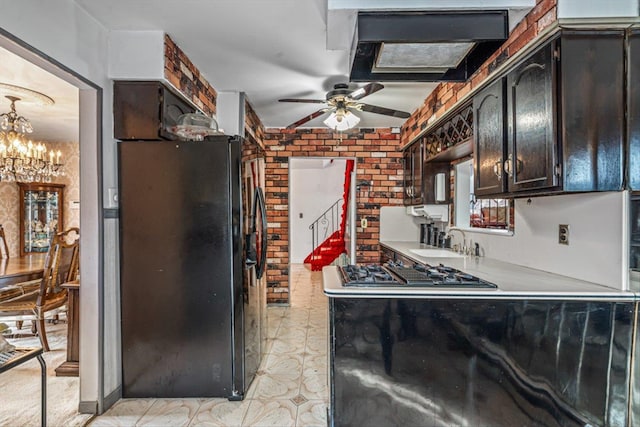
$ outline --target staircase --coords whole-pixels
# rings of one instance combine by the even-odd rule
[[[345,169],[344,190],[342,199],[338,200],[313,222],[309,228],[312,233],[312,252],[305,258],[304,263],[310,263],[312,271],[320,271],[324,266],[329,265],[338,257],[342,254],[346,252],[345,243],[345,233],[351,182],[351,173],[354,167],[354,160],[347,160]],[[321,241],[320,233],[321,226],[324,226],[323,241],[317,247],[316,244]],[[325,236],[330,232],[329,237]],[[338,224],[338,215],[340,216]]]

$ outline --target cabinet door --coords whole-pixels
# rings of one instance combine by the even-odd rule
[[[63,196],[64,184],[36,184],[18,183],[20,190],[20,256],[24,256],[30,253],[39,252],[47,252],[54,234],[64,230],[63,211]]]
[[[423,184],[423,163],[424,159],[423,152],[423,145],[421,141],[413,144],[412,157],[412,162],[413,166],[412,175],[413,176],[412,180],[414,188],[414,192],[413,197],[412,204],[416,205],[424,203],[423,193],[424,189]]]
[[[624,89],[624,31],[579,31],[563,32],[560,42],[560,74],[562,151],[563,165],[562,171],[563,191],[613,191],[622,189],[623,181]],[[631,81],[637,80],[637,73]],[[639,113],[635,111],[636,122]],[[635,117],[632,111],[630,118]]]
[[[558,178],[556,172],[557,156],[555,109],[555,86],[554,82],[555,66],[553,55],[555,43],[550,43],[533,54],[507,75],[508,89],[508,145],[507,158],[503,166],[508,176],[508,191],[531,190],[558,186]]]
[[[413,177],[412,168],[412,151],[408,148],[403,151],[403,199],[404,205],[410,206],[412,203],[412,193],[413,195],[412,182]]]
[[[403,176],[404,198],[404,204],[409,206],[423,203],[423,172],[422,165],[423,161],[422,146],[422,142],[416,142],[404,150],[403,157],[404,171]]]
[[[162,89],[158,82],[141,82],[115,81],[114,86],[114,137],[119,140],[160,140],[159,133],[161,126],[161,107]]]
[[[161,100],[162,104],[162,114],[160,126],[161,126],[159,134],[166,139],[176,139],[177,137],[171,132],[171,128],[177,124],[178,124],[178,119],[181,115],[195,112],[195,109],[191,107],[181,99],[166,88],[163,88]]]
[[[629,120],[628,175],[629,185],[632,190],[640,191],[640,79],[640,30],[635,30],[629,35],[628,44],[628,81],[629,101],[628,114]]]
[[[475,139],[474,160],[474,194],[478,196],[500,194],[505,191],[504,163],[505,159],[504,154],[506,145],[505,106],[504,94],[505,90],[505,79],[500,79],[476,95],[473,100],[474,116],[474,135]]]

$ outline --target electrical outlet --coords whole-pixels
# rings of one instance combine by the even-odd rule
[[[561,244],[568,245],[569,243],[569,225],[567,224],[560,224],[558,230],[558,243]]]
[[[362,218],[361,221],[361,228],[366,229],[368,225],[367,219],[366,218]]]

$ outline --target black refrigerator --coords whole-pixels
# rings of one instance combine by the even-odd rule
[[[264,181],[264,161],[241,137],[213,136],[201,141],[118,141],[119,181],[122,368],[122,397],[224,397],[234,400],[242,399],[260,364],[266,338],[266,292],[264,275],[266,247],[266,218],[262,188]],[[244,159],[243,153],[255,153]]]

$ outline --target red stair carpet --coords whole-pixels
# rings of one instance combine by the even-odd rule
[[[354,160],[347,160],[345,170],[345,174],[343,200],[340,224],[339,229],[334,232],[323,242],[318,246],[305,258],[304,263],[310,263],[312,271],[320,271],[324,266],[329,265],[342,254],[346,253],[345,242],[344,238],[345,234],[347,215],[349,197],[351,182],[351,173],[354,167]]]

